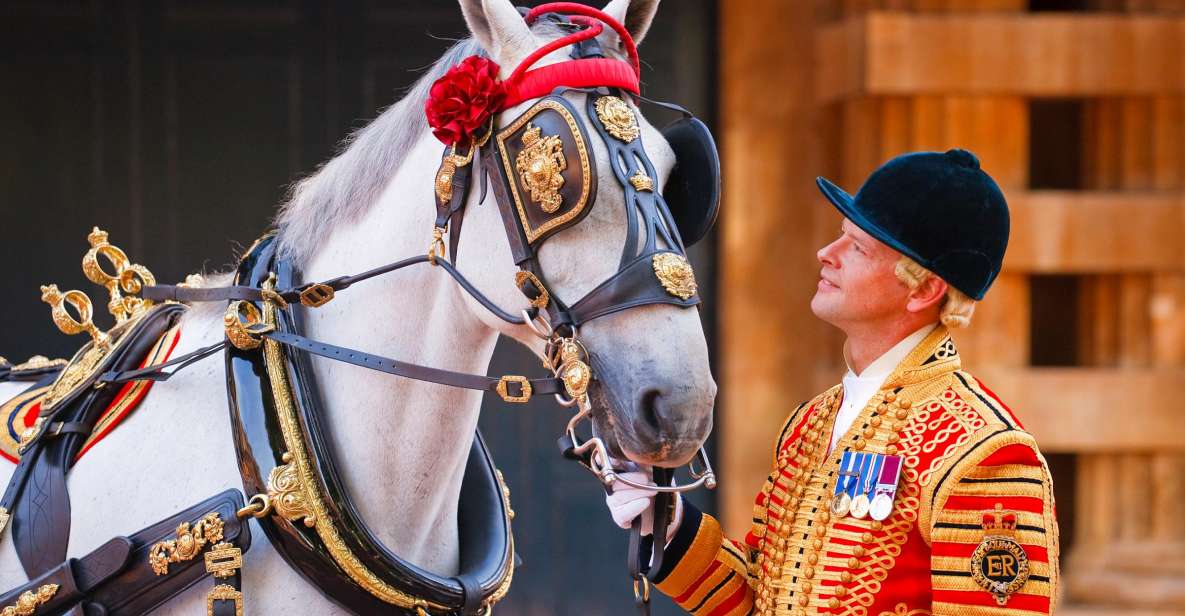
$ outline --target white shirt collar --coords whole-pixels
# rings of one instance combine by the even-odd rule
[[[922,327],[903,339],[867,366],[864,371],[857,375],[852,368],[847,353],[847,346],[844,347],[844,358],[849,370],[843,380],[852,378],[865,379],[876,379],[882,381],[889,376],[892,372],[908,355],[921,342],[937,327],[938,323],[932,323]]]

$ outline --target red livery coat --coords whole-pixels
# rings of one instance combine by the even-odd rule
[[[784,424],[778,439],[772,469],[756,499],[751,529],[741,541],[725,538],[716,520],[688,506],[677,536],[671,542],[656,586],[692,614],[703,616],[841,614],[856,616],[983,615],[1052,614],[1058,579],[1058,536],[1049,468],[1033,440],[1006,406],[984,385],[962,369],[958,352],[946,328],[939,326],[904,359],[857,417],[834,451],[826,452],[844,389],[838,385],[797,408]],[[832,514],[830,506],[843,451],[902,455],[904,466],[891,515],[882,522]]]

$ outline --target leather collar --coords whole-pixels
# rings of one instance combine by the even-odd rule
[[[480,433],[475,435],[462,487],[459,514],[462,572],[456,577],[441,577],[407,562],[380,544],[351,502],[338,473],[339,458],[324,428],[325,420],[308,354],[268,340],[261,349],[243,351],[227,346],[228,391],[240,468],[247,494],[268,494],[287,480],[296,480],[297,499],[304,499],[305,510],[276,512],[259,520],[266,535],[285,560],[334,601],[358,613],[416,613],[415,605],[426,607],[431,614],[474,614],[506,594],[513,571],[514,557],[508,505],[498,476]],[[262,239],[240,262],[235,284],[260,286],[274,270],[279,286],[286,288],[299,281],[289,263],[275,259],[273,237]],[[280,331],[299,332],[303,308],[294,304],[282,310],[260,306]]]

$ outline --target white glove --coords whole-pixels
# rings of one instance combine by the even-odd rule
[[[656,490],[636,488],[616,481],[613,485],[613,493],[606,496],[606,502],[615,523],[623,529],[629,529],[634,519],[643,514],[642,535],[653,534],[653,506]],[[676,493],[674,514],[668,525],[666,541],[669,542],[677,532],[683,513],[682,496]],[[620,472],[618,475],[639,484],[655,485],[648,472],[636,471]]]

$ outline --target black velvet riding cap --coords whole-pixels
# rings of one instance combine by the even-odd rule
[[[869,177],[854,198],[827,179],[819,177],[816,184],[841,213],[866,232],[912,259],[970,297],[981,300],[1000,271],[1009,235],[1009,212],[1003,193],[989,175],[981,169],[978,158],[968,150],[953,149],[943,153],[933,152],[908,153],[889,160]]]

